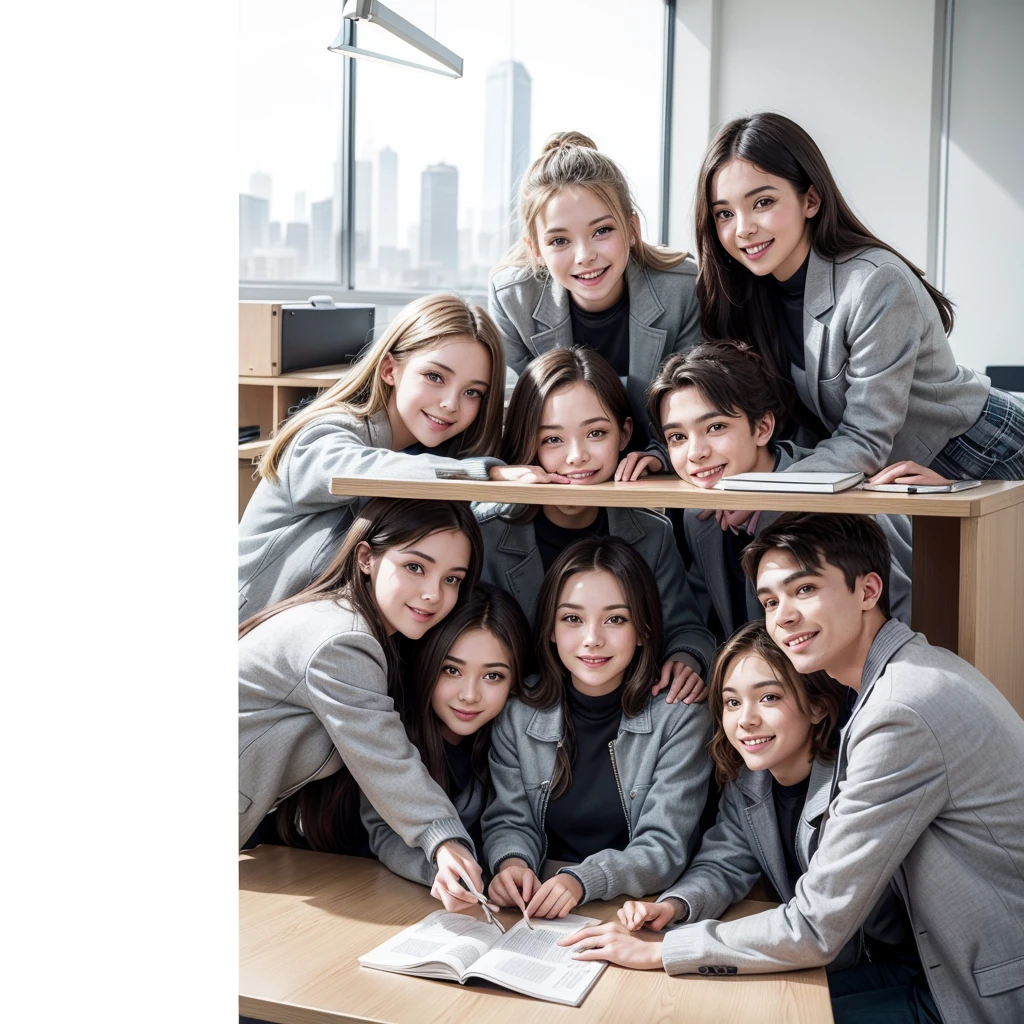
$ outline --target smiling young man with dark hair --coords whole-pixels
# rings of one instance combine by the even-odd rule
[[[992,684],[971,665],[890,617],[885,610],[889,556],[884,536],[869,516],[786,514],[761,533],[744,551],[744,569],[755,582],[770,635],[802,674],[823,670],[858,693],[851,716],[843,731],[818,846],[788,905],[735,921],[684,924],[666,934],[660,951],[668,973],[760,973],[828,964],[863,921],[891,879],[908,912],[924,973],[910,1000],[910,1019],[958,1024],[1017,1024],[1024,1019],[1024,722]],[[615,926],[604,925],[581,943],[584,958],[615,959]]]

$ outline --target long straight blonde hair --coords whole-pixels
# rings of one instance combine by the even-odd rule
[[[490,354],[491,369],[488,389],[476,419],[457,439],[457,448],[447,453],[455,457],[495,456],[500,445],[505,373],[505,358],[498,328],[486,310],[451,294],[432,294],[420,298],[403,308],[380,337],[358,361],[348,373],[277,429],[272,443],[258,465],[260,476],[277,483],[279,465],[287,447],[305,427],[326,414],[342,412],[358,417],[369,417],[387,408],[393,387],[383,381],[380,370],[381,362],[387,354],[399,364],[413,353],[434,347],[452,335],[465,335],[483,344]]]
[[[619,228],[630,241],[630,253],[641,268],[668,270],[685,260],[689,253],[653,245],[642,240],[633,219],[639,213],[624,174],[615,162],[598,150],[593,140],[579,132],[569,131],[550,136],[540,155],[524,174],[519,187],[519,220],[535,251],[540,249],[536,221],[551,198],[564,188],[584,188],[591,192],[609,208]],[[529,268],[540,278],[547,270],[538,262],[525,237],[511,247],[494,271],[509,267]]]

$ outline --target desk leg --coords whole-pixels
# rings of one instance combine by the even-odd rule
[[[923,633],[932,645],[944,647],[963,656],[959,648],[959,623],[958,619],[961,564],[961,520],[957,518],[913,516],[912,587],[912,625],[915,630]]]
[[[992,513],[960,521],[958,653],[991,680],[1020,714],[1024,715],[1024,503]]]

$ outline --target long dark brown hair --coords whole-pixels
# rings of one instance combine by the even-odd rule
[[[788,375],[788,363],[783,358],[776,320],[772,282],[748,271],[726,253],[719,240],[713,216],[711,191],[715,173],[728,161],[737,157],[772,175],[786,179],[801,197],[813,186],[820,199],[820,209],[809,221],[811,246],[820,256],[833,261],[867,247],[883,248],[900,258],[921,280],[937,308],[947,335],[952,329],[954,317],[952,302],[924,279],[924,273],[891,246],[877,238],[857,218],[844,199],[818,146],[797,123],[778,113],[762,112],[730,121],[717,134],[705,155],[695,195],[695,226],[699,267],[696,290],[700,305],[703,335],[710,339],[738,338],[750,342],[773,362],[776,373]]]
[[[517,601],[500,589],[480,583],[468,599],[435,628],[429,631],[417,646],[412,671],[413,689],[405,694],[412,705],[401,712],[410,741],[416,746],[431,777],[450,795],[443,740],[438,719],[432,708],[433,692],[450,650],[462,634],[480,628],[492,634],[506,651],[510,666],[510,696],[519,696],[530,640],[529,625]],[[472,735],[471,760],[474,774],[485,786],[489,783],[488,755],[492,722],[487,722]]]
[[[530,362],[519,378],[509,401],[500,457],[509,465],[537,464],[538,433],[542,420],[544,405],[550,394],[581,382],[591,388],[611,419],[623,430],[630,415],[630,406],[625,388],[612,366],[601,354],[587,347],[553,348]],[[511,519],[518,523],[531,521],[540,506],[525,505]]]
[[[754,621],[741,626],[717,652],[709,683],[708,704],[714,726],[714,735],[708,749],[714,765],[716,780],[721,787],[736,778],[744,763],[742,756],[728,739],[723,723],[724,700],[722,691],[732,666],[739,659],[746,656],[756,656],[766,662],[783,689],[793,697],[801,711],[806,715],[823,712],[825,716],[811,728],[811,759],[833,760],[840,718],[846,701],[847,690],[822,671],[804,675],[796,671],[786,654],[772,641],[763,623]]]
[[[466,535],[471,545],[467,576],[462,583],[456,609],[465,601],[480,577],[483,543],[477,523],[467,503],[380,498],[370,501],[356,517],[334,559],[321,576],[298,594],[279,602],[244,621],[239,628],[239,639],[284,609],[319,600],[345,600],[366,623],[386,654],[388,693],[399,707],[406,703],[396,649],[383,624],[371,588],[369,577],[358,569],[357,548],[365,540],[374,558],[392,548],[411,544],[435,532],[454,530]],[[286,845],[305,846],[318,851],[352,853],[359,833],[359,791],[347,768],[343,767],[338,772],[304,786],[279,804],[275,817],[278,834]]]
[[[649,702],[651,689],[657,681],[661,667],[662,625],[660,598],[653,571],[630,544],[618,537],[585,537],[566,547],[546,573],[539,593],[536,620],[537,651],[539,678],[537,685],[523,693],[524,702],[537,708],[562,707],[565,732],[557,752],[551,794],[553,798],[567,791],[572,783],[571,769],[578,748],[569,707],[570,673],[559,658],[555,644],[550,640],[555,626],[559,598],[566,583],[576,574],[602,571],[610,574],[621,587],[638,639],[638,645],[623,680],[621,701],[624,714],[629,718],[638,715]]]

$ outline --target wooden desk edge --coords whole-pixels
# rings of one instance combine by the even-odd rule
[[[567,487],[572,487],[574,505],[621,507],[748,509],[757,510],[884,514],[961,518],[978,518],[1024,502],[1024,482],[988,481],[973,491],[943,494],[907,495],[852,490],[836,494],[768,492],[726,492],[700,489],[675,478],[649,478],[629,484],[611,483],[588,486],[524,484],[466,480],[400,480],[363,477],[353,478],[336,477],[330,481],[330,493],[335,495],[469,501],[521,504],[565,503]]]

